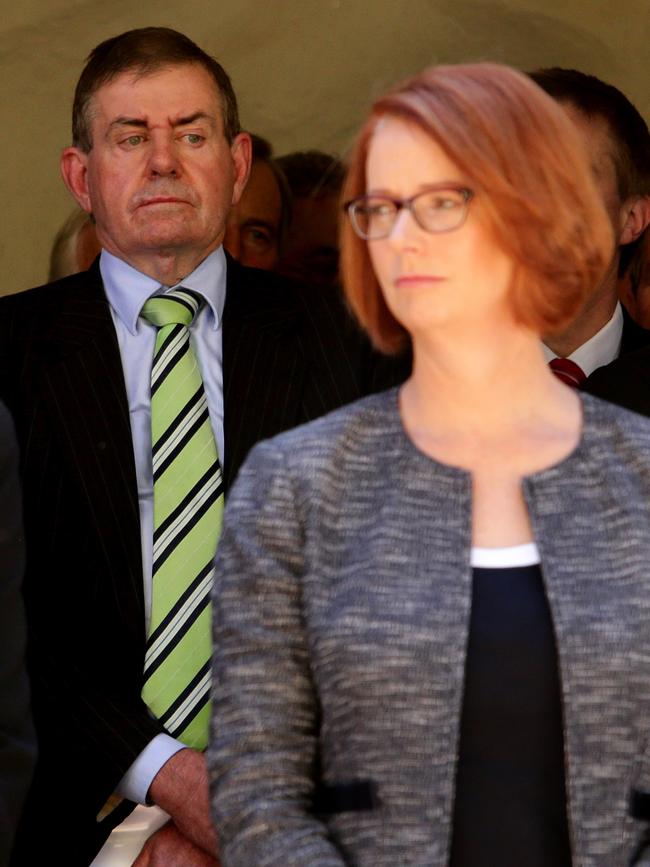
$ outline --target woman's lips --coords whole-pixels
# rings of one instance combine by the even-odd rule
[[[431,284],[443,282],[446,278],[436,275],[407,274],[409,275],[403,275],[395,279],[395,285],[402,288],[416,287]]]

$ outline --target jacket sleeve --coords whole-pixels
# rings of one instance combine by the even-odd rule
[[[327,827],[312,814],[319,726],[317,698],[311,675],[308,644],[301,604],[301,578],[304,568],[304,541],[299,508],[281,449],[272,441],[257,446],[248,458],[231,493],[217,556],[214,592],[214,666],[212,738],[208,756],[213,814],[219,835],[223,867],[310,865],[314,867],[341,867],[345,863],[340,852],[328,838]]]

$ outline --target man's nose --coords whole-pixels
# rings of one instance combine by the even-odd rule
[[[151,148],[149,156],[149,169],[152,175],[165,176],[178,176],[180,172],[180,166],[175,142],[167,139],[159,139],[151,141]]]

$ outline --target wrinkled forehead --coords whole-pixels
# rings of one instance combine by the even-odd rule
[[[144,68],[138,67],[121,71],[99,84],[91,94],[86,107],[86,118],[91,124],[102,108],[110,106],[110,112],[131,112],[138,107],[138,103],[144,104],[157,97],[182,113],[185,109],[191,113],[200,110],[222,119],[224,108],[223,96],[214,78],[202,64],[185,62],[176,64],[164,63]]]

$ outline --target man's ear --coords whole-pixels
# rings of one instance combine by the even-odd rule
[[[88,154],[76,147],[68,147],[63,150],[60,165],[61,173],[66,186],[81,208],[90,214],[92,210],[87,182],[87,166]]]
[[[252,156],[252,142],[249,133],[242,132],[235,137],[231,145],[231,152],[235,171],[235,175],[232,200],[231,205],[237,204],[240,198],[248,180],[251,168]]]
[[[650,223],[650,196],[635,196],[629,198],[622,207],[622,229],[619,241],[620,246],[634,242],[643,232]]]

